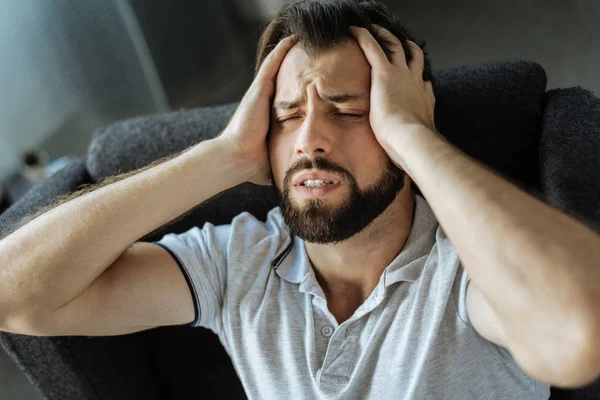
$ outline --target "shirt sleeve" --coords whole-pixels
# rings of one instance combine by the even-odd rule
[[[456,271],[447,279],[451,279],[451,300],[455,311],[459,318],[468,326],[472,326],[471,322],[468,316],[466,304],[466,299],[467,289],[471,279],[468,273],[464,268],[461,261],[456,248],[446,235],[440,224],[436,232],[436,244],[440,253],[441,263],[448,268],[452,267],[451,270]]]
[[[212,330],[216,333],[220,330],[223,301],[225,293],[227,280],[227,251],[231,229],[231,225],[222,225],[216,226],[207,222],[202,229],[194,227],[185,232],[179,234],[171,233],[164,235],[160,240],[153,243],[163,247],[176,261],[186,280],[193,298],[195,318],[188,326],[197,327],[204,327]]]
[[[456,289],[454,298],[456,299],[455,304],[458,315],[462,321],[473,329],[481,339],[497,350],[504,360],[507,360],[513,363],[515,362],[512,355],[507,348],[498,345],[484,338],[477,331],[473,326],[468,316],[466,304],[466,297],[467,289],[471,279],[467,272],[460,263],[459,263],[455,285]]]
[[[471,323],[468,316],[466,304],[466,297],[467,289],[471,279],[467,271],[463,267],[461,263],[459,262],[455,284],[456,286],[455,295],[455,299],[457,312],[459,316],[467,325],[471,325]]]

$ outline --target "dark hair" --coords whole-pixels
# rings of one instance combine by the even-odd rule
[[[378,1],[372,0],[301,0],[284,6],[269,22],[259,41],[257,52],[256,74],[265,58],[282,39],[291,35],[295,35],[300,46],[311,55],[316,56],[323,52],[352,37],[348,27],[353,26],[364,27],[371,32],[389,58],[391,54],[389,42],[377,36],[371,25],[377,24],[387,29],[400,40],[405,51],[407,62],[411,61],[413,56],[407,44],[407,39],[415,42],[423,49],[425,56],[423,79],[434,83],[429,57],[424,49],[426,42],[418,43],[411,34],[388,9],[385,5]]]

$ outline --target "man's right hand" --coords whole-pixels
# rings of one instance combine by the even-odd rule
[[[293,37],[287,37],[279,42],[264,60],[253,82],[241,101],[233,116],[219,138],[230,143],[237,158],[247,166],[247,170],[250,176],[248,181],[261,185],[270,185],[272,177],[266,139],[270,123],[271,104],[275,89],[275,80],[282,62],[286,54],[297,43]]]

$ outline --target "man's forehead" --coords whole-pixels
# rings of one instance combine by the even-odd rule
[[[314,56],[309,55],[301,46],[297,45],[290,50],[283,61],[278,74],[275,101],[292,101],[304,96],[302,92],[308,83],[316,83],[320,93],[332,98],[336,96],[338,101],[345,96],[347,101],[357,98],[364,98],[368,100],[370,89],[370,66],[358,44],[353,40],[347,40],[331,49]]]

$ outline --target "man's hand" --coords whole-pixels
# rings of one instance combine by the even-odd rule
[[[435,132],[434,114],[435,98],[431,82],[423,82],[424,55],[419,46],[412,42],[408,41],[414,59],[407,65],[405,53],[400,40],[384,28],[374,25],[377,34],[392,43],[391,49],[393,53],[390,61],[371,33],[366,28],[350,27],[351,32],[359,44],[371,66],[371,93],[370,122],[376,138],[392,159],[400,168],[406,170],[404,163],[392,156],[390,149],[391,137],[404,134],[403,128],[412,125],[423,125]]]
[[[483,164],[475,160],[452,145],[433,129],[434,98],[431,85],[422,81],[423,58],[421,50],[415,45],[408,43],[416,61],[407,66],[398,40],[382,29],[375,31],[393,43],[395,53],[391,63],[367,30],[355,29],[354,34],[372,67],[371,110],[371,124],[378,141],[395,164],[404,169],[418,186],[443,230],[457,251],[460,263],[471,278],[466,297],[468,319],[479,334],[488,340],[506,347],[522,370],[536,380],[560,387],[573,388],[593,383],[600,375],[600,314],[597,307],[600,302],[600,270],[597,263],[600,258],[600,238],[597,233],[572,217],[530,195]]]
[[[224,140],[232,145],[235,157],[246,166],[250,177],[247,181],[261,185],[269,185],[272,177],[266,139],[270,123],[271,102],[275,89],[275,80],[283,59],[289,50],[295,45],[295,40],[292,36],[280,41],[265,59],[253,82],[241,101],[233,116],[224,130],[219,136],[219,140]]]

